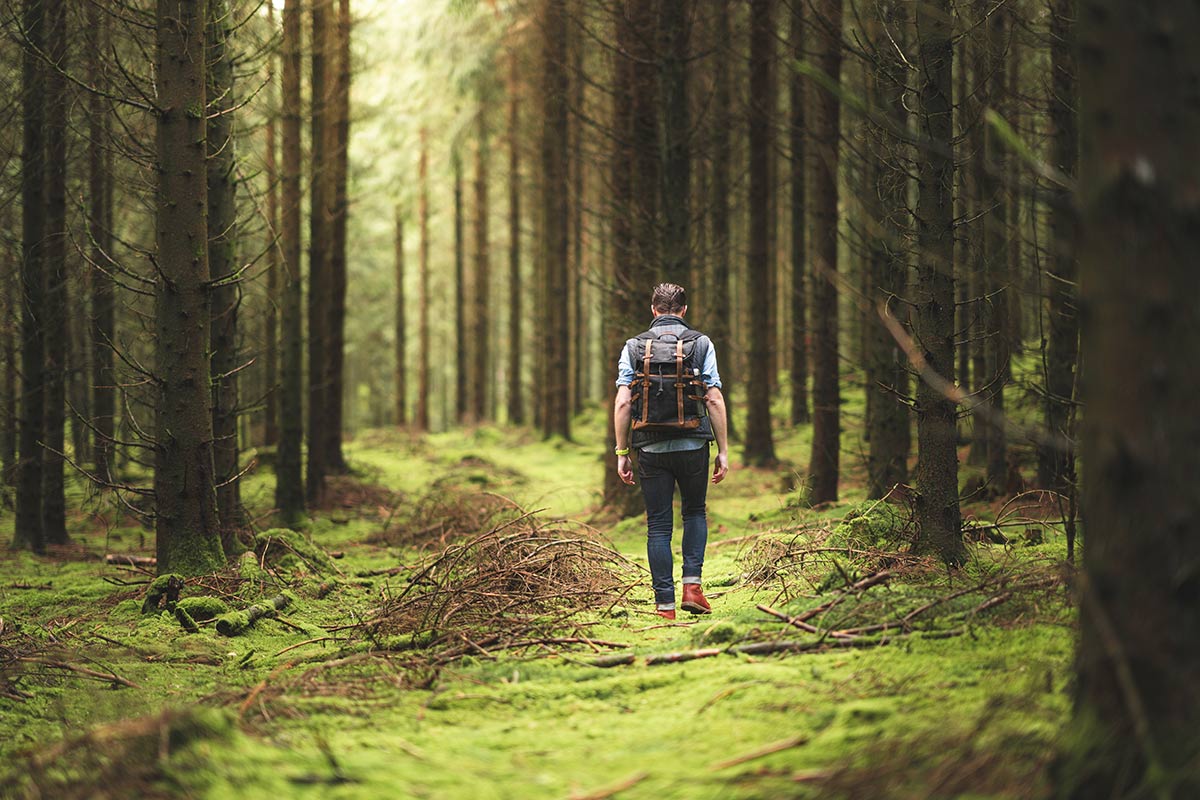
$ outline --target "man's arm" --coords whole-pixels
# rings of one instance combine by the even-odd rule
[[[705,400],[712,427],[717,443],[718,451],[714,464],[714,472],[712,480],[714,484],[721,482],[727,473],[729,469],[727,447],[727,414],[722,392],[719,387],[711,386],[706,391]]]
[[[631,391],[629,385],[619,385],[616,390],[616,396],[614,408],[614,423],[616,447],[617,451],[629,449],[629,434],[631,415]],[[634,483],[631,457],[627,454],[617,456],[617,472],[623,482],[630,485]]]

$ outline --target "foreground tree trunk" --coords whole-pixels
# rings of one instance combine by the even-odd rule
[[[310,61],[311,81],[310,155],[311,173],[310,181],[309,292],[307,303],[308,325],[308,408],[306,482],[306,500],[310,506],[319,505],[322,500],[326,475],[329,469],[326,427],[329,423],[328,393],[331,375],[329,370],[330,340],[329,321],[333,284],[330,266],[330,231],[332,184],[328,114],[331,106],[327,72],[331,38],[328,12],[333,0],[315,0],[311,5],[312,52]]]
[[[663,239],[663,279],[681,285],[687,285],[691,268],[691,254],[689,232],[690,205],[691,127],[688,101],[688,47],[693,14],[690,0],[658,3],[658,20],[660,75],[659,83],[662,113],[662,159],[661,184]]]
[[[810,422],[807,384],[808,376],[807,310],[806,279],[807,256],[805,191],[806,187],[806,79],[796,70],[788,69],[790,104],[789,149],[791,192],[790,216],[791,234],[791,302],[789,379],[791,394],[790,421],[793,426]],[[792,59],[800,60],[807,58],[805,50],[805,3],[796,3],[791,8],[788,45]]]
[[[750,358],[746,386],[747,413],[744,458],[748,464],[759,466],[773,465],[776,461],[771,429],[770,406],[770,373],[774,359],[768,348],[769,331],[774,323],[774,301],[769,292],[772,258],[769,249],[770,202],[769,163],[774,147],[773,124],[770,111],[775,107],[770,76],[774,45],[774,22],[775,0],[753,0],[750,6],[750,82],[748,119],[749,157],[749,242],[747,255],[748,303],[752,316],[748,338]]]
[[[419,195],[418,215],[419,219],[419,282],[418,305],[418,378],[417,399],[414,423],[418,431],[425,432],[429,430],[430,356],[429,304],[430,300],[429,274],[429,231],[428,168],[427,131],[423,128],[420,134],[420,150],[418,171]]]
[[[342,449],[344,421],[345,325],[347,285],[347,229],[349,210],[348,182],[349,164],[351,65],[351,25],[350,0],[338,0],[330,54],[336,66],[329,104],[329,169],[331,173],[327,198],[330,205],[330,218],[328,223],[330,295],[327,312],[328,337],[327,354],[328,363],[325,398],[328,413],[323,429],[325,436],[323,451],[328,473],[345,474],[350,471]]]
[[[48,26],[48,55],[51,65],[47,72],[46,207],[46,236],[44,254],[44,266],[46,285],[45,304],[41,311],[45,344],[45,373],[42,523],[44,540],[48,544],[67,543],[64,476],[65,428],[68,326],[67,321],[68,295],[67,272],[67,86],[66,82],[67,24],[65,0],[44,0]]]
[[[213,455],[209,353],[209,315],[206,207],[205,65],[203,60],[206,0],[159,0],[157,8],[157,154],[159,181],[157,202],[156,373],[158,388],[154,489],[156,501],[157,567],[159,573],[202,574],[218,569],[224,561],[219,535]]]
[[[1082,439],[1083,506],[1087,537],[1080,584],[1081,634],[1076,658],[1075,715],[1067,763],[1059,770],[1060,796],[1076,798],[1115,797],[1190,798],[1200,796],[1200,742],[1194,721],[1200,716],[1200,646],[1194,633],[1200,623],[1200,497],[1194,482],[1200,471],[1200,416],[1195,412],[1200,360],[1200,273],[1194,264],[1200,241],[1196,213],[1200,166],[1194,144],[1200,136],[1200,109],[1194,98],[1200,76],[1200,6],[1177,0],[1147,0],[1136,5],[1112,0],[1081,0],[1079,18],[1080,100],[1083,149],[1080,163],[1083,385],[1087,410]]]
[[[45,210],[45,141],[44,70],[39,52],[44,46],[44,6],[42,0],[25,0],[22,10],[22,26],[27,45],[23,52],[22,71],[23,138],[21,174],[22,242],[21,251],[21,390],[16,511],[13,547],[43,552],[45,547],[42,520],[42,442],[44,435],[44,338],[41,315],[45,306],[44,245],[46,227]]]
[[[240,359],[238,347],[239,284],[233,282],[237,269],[237,217],[233,118],[234,98],[232,53],[228,41],[232,19],[228,0],[208,0],[207,49],[209,107],[207,127],[208,252],[210,273],[216,282],[211,292],[211,360],[213,403],[214,465],[222,546],[227,556],[233,557],[239,549],[238,532],[247,524],[241,501],[239,470],[238,416]]]
[[[1073,406],[1076,396],[1076,364],[1078,353],[1078,319],[1075,311],[1077,270],[1076,253],[1077,219],[1073,196],[1067,188],[1054,186],[1049,213],[1049,225],[1051,233],[1049,278],[1048,339],[1046,357],[1045,429],[1050,439],[1038,447],[1038,486],[1066,494],[1073,492],[1074,472],[1074,454]],[[1076,0],[1055,0],[1051,8],[1051,32],[1052,91],[1050,97],[1050,116],[1053,133],[1053,165],[1067,176],[1077,175],[1078,131],[1076,108],[1076,68],[1074,55]]]
[[[918,131],[925,143],[918,160],[917,243],[919,252],[915,301],[914,346],[921,373],[917,389],[918,456],[915,509],[918,532],[915,550],[938,554],[947,564],[960,565],[967,556],[962,539],[958,489],[956,402],[947,396],[953,385],[954,355],[954,242],[952,128],[952,49],[950,0],[931,1],[916,6],[919,55]]]
[[[733,50],[730,0],[714,0],[713,19],[714,27],[713,36],[712,157],[711,226],[713,255],[710,297],[707,305],[710,309],[707,333],[717,349],[730,438],[734,436],[732,412],[735,387],[734,352],[732,345],[733,309],[730,275],[731,225],[732,95]]]
[[[284,271],[284,289],[280,331],[282,357],[279,399],[280,437],[277,458],[275,504],[283,524],[295,524],[303,514],[305,497],[302,466],[303,418],[302,404],[303,372],[301,241],[301,13],[298,0],[286,0],[283,12],[282,69],[282,150],[280,246]]]
[[[868,232],[870,251],[869,271],[871,307],[865,316],[864,347],[866,353],[867,391],[872,393],[868,405],[867,424],[869,444],[868,461],[868,498],[884,497],[895,485],[908,482],[908,458],[911,447],[911,426],[908,408],[896,399],[909,393],[908,366],[902,349],[878,317],[878,304],[884,304],[886,312],[904,321],[908,307],[900,298],[906,297],[909,265],[906,244],[909,184],[906,148],[891,132],[908,130],[908,111],[905,105],[906,74],[903,49],[883,55],[883,74],[871,80],[875,106],[889,120],[890,126],[871,125],[870,133],[876,168],[874,186],[868,186],[866,205],[874,208],[878,229]],[[903,4],[895,1],[880,4],[874,32],[890,31],[897,48],[905,47],[907,22]]]
[[[814,148],[812,199],[814,227],[813,311],[812,318],[813,342],[813,434],[808,479],[812,504],[837,500],[840,466],[840,382],[838,298],[838,164],[840,140],[840,98],[826,88],[815,90],[813,130]],[[829,80],[840,85],[842,10],[842,0],[826,0],[817,5],[821,17],[817,24],[818,66]]]
[[[280,269],[279,240],[272,240],[265,255],[267,286],[267,299],[264,312],[264,336],[263,349],[266,393],[265,402],[263,444],[269,447],[277,445],[279,440],[279,329],[277,305],[284,302],[279,290]],[[277,135],[279,108],[277,96],[276,54],[273,50],[268,56],[267,83],[265,91],[268,111],[265,127],[264,173],[267,185],[266,210],[269,237],[280,236],[278,168],[277,161]],[[268,28],[274,36],[275,30],[274,3],[267,3]]]

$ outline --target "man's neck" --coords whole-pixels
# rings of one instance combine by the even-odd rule
[[[687,325],[687,324],[683,317],[671,314],[657,314],[652,321],[651,326],[670,324]]]

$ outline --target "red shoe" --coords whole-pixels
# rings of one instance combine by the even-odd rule
[[[671,620],[672,621],[676,619],[676,613],[674,609],[656,609],[656,613],[660,616],[667,620]]]
[[[709,603],[702,592],[700,584],[690,583],[685,583],[682,587],[682,600],[680,605],[682,609],[694,614],[706,614],[711,613],[711,607]]]

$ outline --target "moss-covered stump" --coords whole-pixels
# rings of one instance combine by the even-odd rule
[[[179,595],[185,584],[184,580],[179,574],[170,573],[159,576],[148,585],[141,611],[145,614],[156,613],[160,608],[167,607],[179,600]]]

